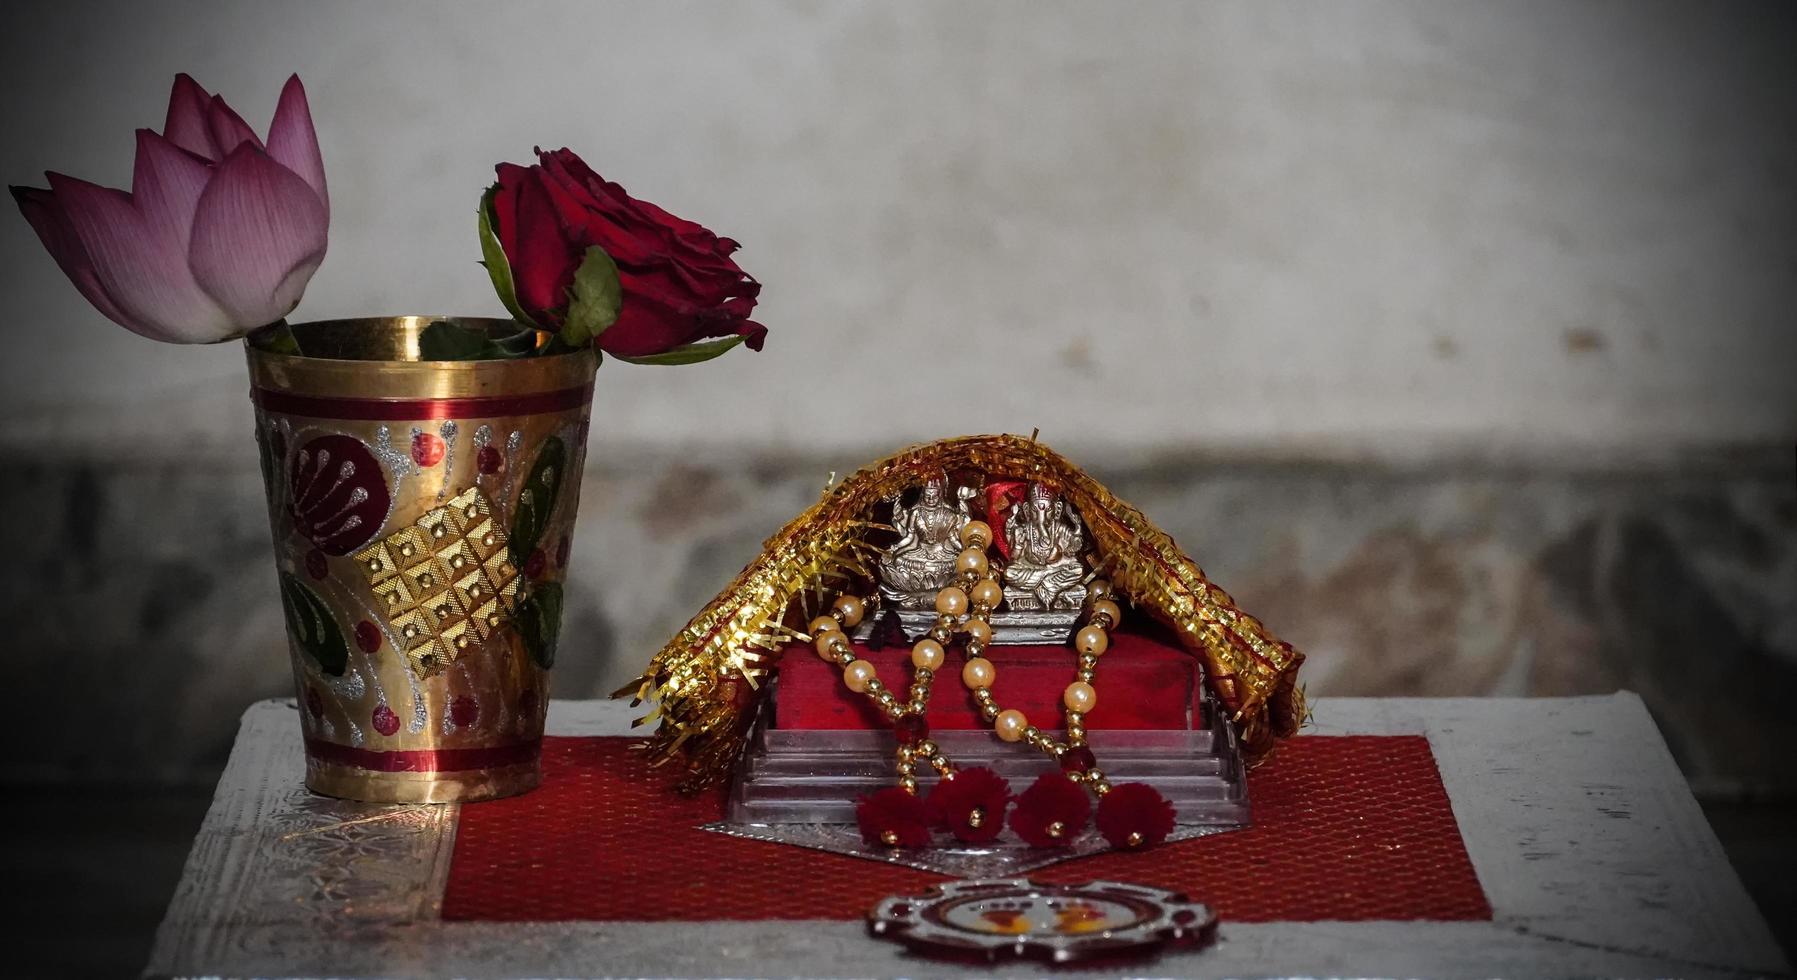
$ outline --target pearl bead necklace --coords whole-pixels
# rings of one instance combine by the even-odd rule
[[[856,656],[845,631],[859,625],[876,599],[844,595],[835,600],[829,612],[812,620],[808,627],[818,656],[842,667],[845,686],[872,699],[893,721],[898,743],[896,762],[900,790],[912,797],[918,796],[916,769],[920,760],[935,770],[943,782],[953,781],[958,771],[930,738],[925,715],[935,673],[946,664],[946,649],[958,632],[965,634],[961,681],[973,693],[983,719],[992,725],[996,736],[1007,742],[1024,741],[1055,760],[1064,775],[1102,800],[1114,788],[1086,744],[1085,716],[1096,706],[1095,676],[1099,660],[1110,646],[1109,635],[1122,619],[1109,582],[1100,578],[1088,584],[1086,623],[1073,637],[1079,660],[1075,678],[1062,692],[1067,737],[1059,741],[1030,723],[1022,711],[1001,708],[992,692],[997,667],[983,655],[994,637],[989,619],[1004,595],[988,552],[993,536],[989,525],[976,519],[958,531],[963,548],[955,563],[956,581],[938,591],[935,603],[938,619],[926,635],[915,642],[911,652],[913,675],[907,700],[901,701],[879,678],[873,664]],[[981,807],[967,812],[968,824],[978,828],[988,816]],[[1045,827],[1048,838],[1062,838],[1066,826],[1057,820]],[[1136,847],[1144,842],[1143,834],[1132,832],[1116,846]],[[887,845],[899,844],[898,835],[889,829],[878,836]]]
[[[893,720],[899,743],[896,766],[903,790],[917,794],[916,765],[920,761],[932,767],[942,779],[953,779],[957,770],[929,737],[925,715],[935,672],[946,662],[946,648],[953,640],[961,617],[972,609],[982,613],[960,628],[969,634],[967,642],[970,655],[975,655],[991,641],[991,628],[984,618],[1002,598],[1002,586],[988,575],[991,566],[985,552],[993,540],[990,526],[975,520],[960,529],[959,536],[964,548],[956,560],[957,582],[940,590],[935,601],[938,619],[926,636],[916,641],[911,652],[913,675],[907,701],[901,702],[878,677],[874,664],[856,657],[845,631],[860,624],[873,600],[843,595],[834,602],[829,613],[812,620],[808,627],[819,657],[842,666],[844,684],[852,691],[869,696]]]
[[[991,723],[997,736],[1007,742],[1024,741],[1056,760],[1065,774],[1102,798],[1112,787],[1086,744],[1085,716],[1097,705],[1097,694],[1093,683],[1100,658],[1109,647],[1109,633],[1121,620],[1121,608],[1113,601],[1109,582],[1099,578],[1088,585],[1088,623],[1075,634],[1074,643],[1079,655],[1076,679],[1064,689],[1062,697],[1067,732],[1065,741],[1057,741],[1030,723],[1023,711],[1001,708],[991,690],[996,678],[996,666],[979,655],[971,642],[962,674],[963,684],[973,693],[984,719]]]

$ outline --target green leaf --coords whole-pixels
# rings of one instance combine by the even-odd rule
[[[571,292],[571,301],[560,335],[564,343],[576,349],[590,344],[592,340],[616,322],[622,304],[622,291],[617,268],[611,257],[599,245],[588,248],[575,276]]]
[[[746,340],[743,334],[687,344],[662,353],[637,357],[614,355],[629,363],[653,365],[682,365],[702,362],[719,356]]]
[[[544,442],[525,481],[514,506],[509,544],[514,565],[523,568],[536,548],[555,508],[565,467],[566,449],[559,437],[551,436]]]
[[[514,334],[494,339],[486,331],[450,321],[436,321],[426,326],[419,336],[420,359],[426,361],[450,361],[516,359],[549,352],[544,338],[554,339],[547,332],[528,327]]]
[[[543,342],[545,338],[550,336],[545,332],[530,327],[513,335],[490,341],[502,357],[513,358],[526,357],[539,353],[546,349]]]
[[[491,340],[485,331],[446,320],[439,320],[427,325],[419,335],[419,356],[422,361],[453,361],[487,359],[504,356],[497,345]]]
[[[534,325],[534,321],[523,311],[517,300],[513,278],[508,260],[496,235],[493,207],[498,185],[494,184],[487,189],[481,199],[479,211],[479,233],[484,266],[502,303],[511,315],[521,323]]]
[[[543,582],[533,585],[514,613],[519,635],[533,660],[546,670],[554,665],[562,618],[564,593],[562,584],[557,582]]]
[[[318,595],[292,575],[282,572],[279,577],[284,612],[289,633],[294,642],[318,663],[325,673],[332,676],[342,676],[346,670],[348,653],[344,638],[329,609]]]

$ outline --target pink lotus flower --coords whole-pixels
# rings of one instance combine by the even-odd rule
[[[51,172],[48,189],[11,187],[14,198],[57,264],[94,308],[124,327],[151,339],[182,343],[209,343],[235,338],[285,317],[296,305],[327,251],[328,201],[323,165],[304,90],[296,75],[287,80],[265,142],[225,103],[184,74],[176,76],[163,133],[139,129],[131,194]]]

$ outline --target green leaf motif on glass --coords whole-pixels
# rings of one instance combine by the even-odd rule
[[[543,444],[514,504],[509,542],[514,564],[522,569],[539,544],[556,505],[566,462],[566,447],[560,438],[551,435]]]
[[[559,336],[565,344],[576,349],[586,346],[617,321],[622,302],[622,289],[617,266],[609,255],[599,246],[591,246],[586,250],[571,287],[569,308]]]
[[[550,669],[554,664],[563,610],[563,585],[557,582],[543,582],[532,585],[528,593],[515,611],[515,620],[520,637],[533,660],[544,669]]]
[[[295,643],[317,662],[325,674],[342,677],[347,667],[348,651],[343,635],[329,609],[318,595],[292,575],[283,572],[279,575],[282,600],[288,631]]]

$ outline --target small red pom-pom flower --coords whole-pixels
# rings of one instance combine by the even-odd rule
[[[856,811],[860,831],[865,842],[871,846],[923,847],[930,843],[930,813],[924,801],[898,787],[888,787],[859,800]]]
[[[936,824],[950,831],[958,840],[968,843],[985,843],[996,839],[1003,828],[1010,795],[1008,783],[989,768],[977,767],[958,771],[954,778],[941,780],[929,796],[929,808]]]
[[[1160,844],[1171,832],[1175,823],[1175,809],[1160,793],[1143,782],[1116,785],[1101,798],[1097,809],[1096,824],[1099,831],[1113,847],[1121,849],[1140,849]]]
[[[1086,791],[1062,772],[1053,771],[1042,774],[1023,794],[1019,795],[1009,821],[1010,828],[1031,847],[1065,847],[1085,828],[1090,817],[1091,807]]]

